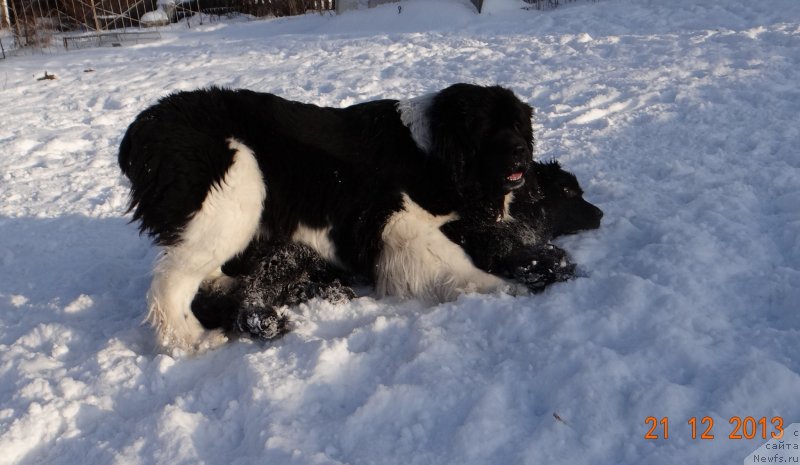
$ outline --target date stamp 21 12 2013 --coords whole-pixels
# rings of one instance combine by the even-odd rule
[[[750,416],[743,417],[733,416],[727,419],[728,426],[724,436],[718,436],[718,432],[715,428],[716,420],[708,415],[700,418],[692,417],[687,420],[689,437],[694,440],[713,440],[722,437],[732,440],[762,439],[766,440],[773,439],[782,440],[785,432],[783,418],[779,416],[757,418]],[[644,435],[645,440],[670,440],[670,417],[660,417],[648,416],[644,422],[647,429]]]
[[[765,441],[742,461],[744,465],[767,463],[784,464],[800,464],[800,423],[796,423],[786,426],[781,416],[755,418],[750,416],[741,417],[735,416],[727,418],[727,425],[715,428],[715,419],[709,416],[689,418],[686,422],[686,426],[675,433],[670,431],[670,419],[666,417],[657,417],[651,416],[646,418],[644,423],[646,428],[644,439],[649,440],[668,440],[676,434],[680,435],[685,434],[692,440],[746,440]]]

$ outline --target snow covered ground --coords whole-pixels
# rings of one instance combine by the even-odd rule
[[[0,464],[588,464],[740,464],[764,439],[729,439],[731,417],[782,417],[786,428],[800,416],[800,1],[603,0],[572,3],[553,11],[522,11],[517,0],[485,0],[485,14],[477,16],[465,0],[406,0],[401,15],[393,5],[341,15],[214,23],[162,30],[163,40],[152,44],[10,58],[0,65]],[[145,107],[169,92],[214,84],[265,91],[321,105],[343,106],[373,98],[413,96],[460,81],[506,85],[537,109],[538,157],[556,158],[581,178],[588,198],[606,211],[602,229],[559,241],[581,266],[583,276],[532,297],[470,295],[440,306],[365,297],[339,307],[316,301],[292,310],[299,327],[293,334],[267,345],[244,340],[195,358],[159,354],[149,327],[140,326],[154,250],[124,217],[127,189],[116,166],[116,148],[128,123]],[[713,440],[691,440],[689,418],[714,417]],[[669,439],[645,440],[648,416],[669,420]],[[37,82],[46,70],[59,78]]]

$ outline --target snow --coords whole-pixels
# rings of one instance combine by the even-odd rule
[[[767,440],[729,439],[731,416],[783,417],[785,426],[800,421],[800,176],[800,3],[790,0],[655,1],[610,0],[568,3],[552,11],[523,11],[515,0],[487,0],[480,17],[465,0],[406,0],[401,15],[393,4],[341,14],[254,21],[235,20],[163,29],[161,42],[11,58],[0,62],[0,148],[0,464],[244,464],[267,463],[296,464],[740,464]],[[606,212],[601,229],[558,240],[580,266],[581,276],[532,297],[469,295],[442,305],[364,297],[339,306],[316,300],[292,310],[296,331],[270,345],[242,340],[195,358],[156,352],[152,330],[141,324],[155,251],[124,215],[128,190],[116,164],[116,149],[127,124],[144,108],[169,92],[212,85],[249,88],[322,105],[342,106],[374,98],[409,98],[460,81],[506,85],[535,107],[539,158],[556,158],[582,181],[587,197]],[[691,440],[688,419],[714,417],[714,440]],[[669,419],[669,439],[645,440],[648,416]],[[46,70],[58,79],[36,81]]]
[[[160,7],[155,10],[147,12],[141,16],[140,20],[143,24],[150,25],[164,25],[169,23],[169,15]]]

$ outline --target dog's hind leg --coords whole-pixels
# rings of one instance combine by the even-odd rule
[[[210,190],[200,208],[187,223],[176,244],[165,248],[154,270],[154,276],[148,296],[148,310],[147,321],[155,328],[158,340],[166,348],[178,348],[191,352],[214,347],[224,342],[225,338],[220,331],[207,332],[191,311],[191,303],[200,285],[207,280],[219,279],[219,270],[222,264],[243,250],[258,233],[266,192],[264,180],[253,152],[246,146],[234,140],[229,140],[230,148],[235,151],[232,163],[225,174],[224,179]]]

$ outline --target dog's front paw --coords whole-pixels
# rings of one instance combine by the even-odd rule
[[[257,339],[270,340],[280,337],[287,333],[291,330],[290,320],[286,314],[271,307],[252,307],[248,306],[241,309],[237,318],[236,327],[239,333],[244,334]]]
[[[533,293],[541,292],[549,284],[568,280],[575,276],[576,265],[571,263],[566,252],[562,249],[550,244],[535,248],[535,253],[528,256],[530,262],[513,267],[510,271],[511,277],[518,282],[524,284]]]
[[[273,304],[293,306],[305,303],[312,299],[317,298],[336,304],[344,303],[355,298],[356,294],[351,287],[342,284],[338,278],[331,281],[317,282],[306,279],[302,279],[284,286],[283,290],[279,298],[273,300]]]
[[[356,298],[356,293],[352,288],[343,284],[336,278],[333,282],[320,284],[314,295],[333,304],[340,304],[345,303]]]
[[[518,267],[513,273],[513,278],[519,282],[524,284],[531,292],[536,293],[543,291],[545,287],[556,282],[565,281],[571,279],[574,275],[574,264],[567,264],[561,267],[541,267],[535,263],[530,265]]]

